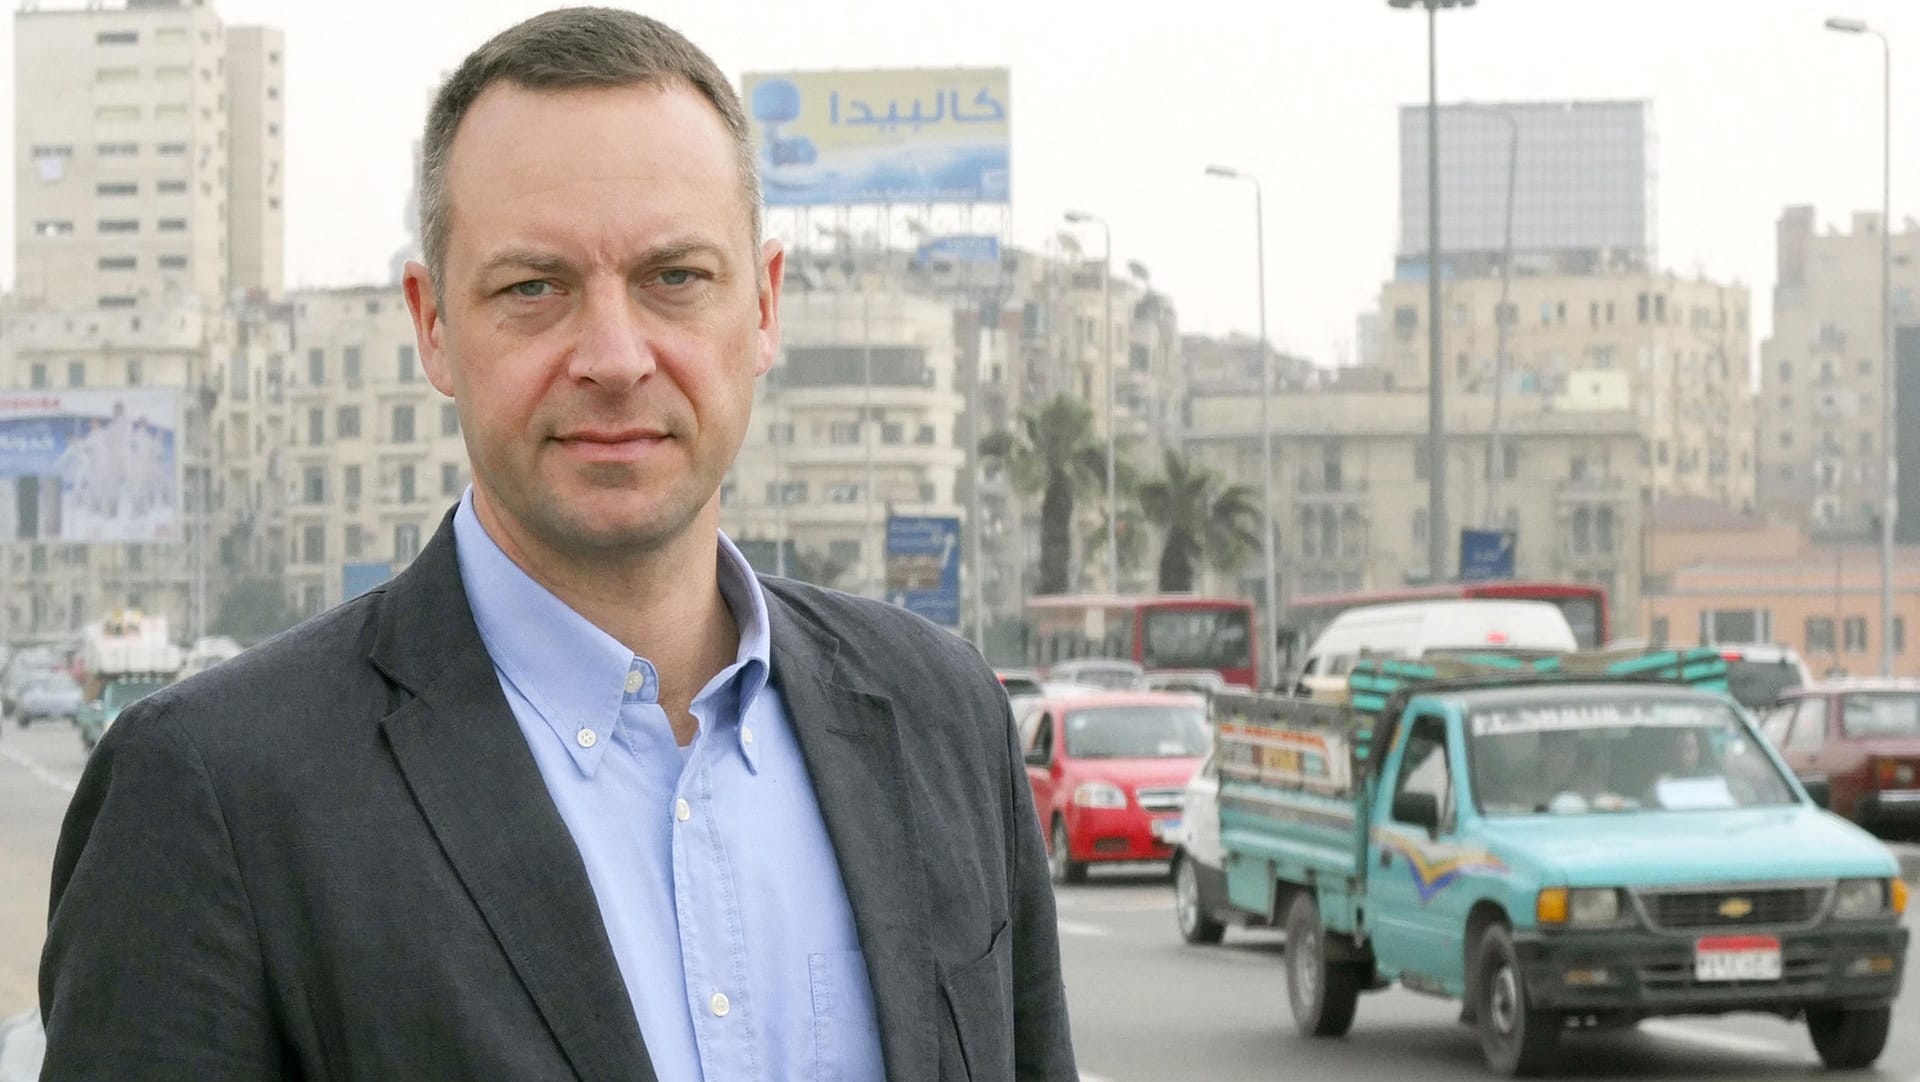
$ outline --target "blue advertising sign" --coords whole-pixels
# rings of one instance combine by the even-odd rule
[[[1000,238],[993,235],[948,235],[934,238],[919,246],[915,261],[925,264],[937,258],[953,263],[998,264],[1001,258]]]
[[[384,562],[354,562],[342,564],[343,601],[349,601],[385,583],[393,576],[392,564]]]
[[[760,168],[764,203],[770,207],[909,203],[1009,203],[1009,78],[1007,69],[916,69],[764,73],[744,76],[742,99],[746,104]]]
[[[959,571],[960,521],[957,517],[892,517],[887,519],[886,549],[886,590],[888,602],[904,607],[935,623],[954,629],[960,625]]]
[[[0,395],[0,538],[41,542],[112,543],[166,543],[180,540],[178,517],[181,501],[178,446],[179,394],[169,389],[133,388],[118,390],[11,391]]]
[[[1460,533],[1460,568],[1459,577],[1461,581],[1480,581],[1510,579],[1515,578],[1515,558],[1516,538],[1513,531],[1464,529]]]

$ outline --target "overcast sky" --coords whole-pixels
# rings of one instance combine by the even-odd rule
[[[1217,161],[1259,175],[1265,188],[1269,331],[1277,343],[1327,364],[1351,355],[1355,314],[1374,303],[1397,240],[1397,106],[1426,101],[1425,15],[1376,0],[1189,0],[1173,5],[1060,0],[975,0],[965,5],[912,0],[666,0],[635,6],[682,29],[737,79],[742,71],[915,66],[1008,66],[1012,72],[1013,240],[1038,248],[1075,206],[1111,221],[1116,260],[1139,260],[1176,302],[1184,328],[1205,332],[1252,331],[1256,316],[1250,195],[1245,187],[1202,177],[1204,166]],[[1775,223],[1783,205],[1813,203],[1823,224],[1880,205],[1881,67],[1878,41],[1823,31],[1828,14],[1864,17],[1891,37],[1895,52],[1894,221],[1920,214],[1914,181],[1920,153],[1920,3],[1905,0],[1484,0],[1440,15],[1440,92],[1443,101],[1645,98],[1652,102],[1658,176],[1657,245],[1666,268],[1744,282],[1753,289],[1758,328],[1768,327]],[[229,24],[266,23],[286,32],[288,286],[333,286],[384,280],[390,254],[403,242],[411,147],[437,79],[492,33],[551,5],[529,0],[215,0]],[[2,222],[7,283],[12,283],[12,216]],[[12,100],[0,110],[11,136]]]

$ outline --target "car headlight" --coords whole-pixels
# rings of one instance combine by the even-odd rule
[[[1072,799],[1073,804],[1081,807],[1114,809],[1127,807],[1127,795],[1115,785],[1105,782],[1089,782],[1076,787]]]
[[[1892,911],[1888,881],[1880,879],[1848,879],[1839,881],[1834,898],[1833,915],[1836,919],[1861,919],[1889,915]]]
[[[1612,925],[1619,922],[1622,912],[1619,891],[1613,888],[1550,888],[1539,893],[1536,904],[1536,918],[1541,925],[1591,927]]]

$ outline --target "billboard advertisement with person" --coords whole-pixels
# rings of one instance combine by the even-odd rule
[[[180,540],[180,484],[177,393],[169,390],[140,388],[115,390],[32,391],[0,395],[0,539],[46,543],[162,543]]]

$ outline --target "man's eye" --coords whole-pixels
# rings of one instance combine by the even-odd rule
[[[519,297],[535,298],[547,295],[551,292],[551,284],[543,280],[533,280],[517,283],[507,288],[509,292]]]
[[[660,275],[661,284],[674,287],[690,284],[696,279],[693,271],[683,268],[675,268],[663,271]]]

